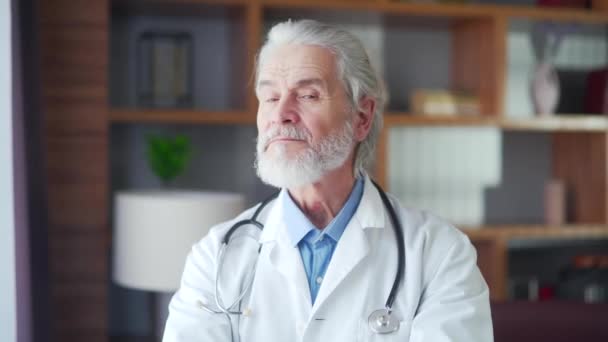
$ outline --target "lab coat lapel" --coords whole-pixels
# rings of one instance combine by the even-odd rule
[[[269,248],[269,260],[274,269],[287,279],[291,283],[295,286],[302,300],[310,306],[311,300],[308,284],[299,249],[291,244],[287,234],[287,228],[283,216],[282,199],[279,197],[276,201],[268,215],[263,233],[260,238],[260,243],[264,244],[264,248]],[[285,196],[287,194],[284,189],[279,196]]]
[[[312,316],[323,304],[323,303],[330,295],[369,252],[369,247],[365,232],[356,220],[351,220],[344,232],[337,245],[327,270],[312,310]]]
[[[372,228],[384,228],[384,210],[381,198],[372,183],[370,179],[366,176],[363,195],[356,211],[346,228],[337,245],[327,270],[315,302],[313,306],[311,318],[316,313],[331,294],[340,284],[369,253],[370,248],[365,229]]]

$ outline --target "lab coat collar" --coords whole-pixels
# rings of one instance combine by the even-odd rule
[[[360,229],[375,228],[383,228],[385,225],[385,209],[380,196],[367,173],[364,173],[364,188],[362,197],[357,209],[350,221],[356,220]],[[260,243],[279,240],[279,242],[289,241],[286,231],[285,223],[283,219],[285,208],[284,203],[286,202],[284,196],[289,196],[287,189],[282,189],[277,199],[268,205],[271,207],[265,223],[263,231],[259,239]]]
[[[282,196],[290,196],[284,188],[279,194],[278,199],[271,204],[272,206],[260,237],[259,242],[268,247],[268,257],[270,262],[277,271],[287,279],[291,280],[297,291],[300,297],[298,302],[303,304],[303,308],[305,312],[309,313],[310,308],[303,303],[312,303],[307,280],[299,249],[291,244],[288,234],[286,222],[282,219],[285,211],[285,198]]]
[[[375,187],[370,177],[364,172],[365,181],[363,195],[356,211],[351,220],[357,220],[361,228],[365,229],[370,228],[384,228],[386,211],[383,204],[382,199],[378,191]]]
[[[332,293],[369,253],[370,247],[368,239],[364,229],[373,228],[384,228],[385,222],[385,211],[380,195],[369,177],[365,174],[365,182],[363,194],[357,210],[348,224],[344,232],[337,245],[327,270],[310,315],[311,318],[316,316]]]
[[[284,203],[286,202],[284,196],[289,196],[289,195],[286,189],[282,189],[279,194],[276,200],[270,203],[269,213],[265,222],[262,221],[264,228],[258,242],[263,243],[272,241],[276,241],[280,237],[279,233],[286,230],[286,226],[283,220],[285,208]],[[287,237],[286,231],[284,235]]]
[[[364,230],[368,228],[384,228],[385,220],[385,210],[380,196],[369,177],[365,174],[365,183],[362,198],[356,211],[345,230],[337,245],[314,304],[312,307],[305,308],[309,313],[309,319],[312,319],[328,299],[331,294],[362,260],[368,255],[370,247]],[[312,304],[306,275],[298,248],[291,244],[287,233],[286,224],[282,218],[284,209],[280,196],[288,196],[287,191],[283,190],[271,208],[264,229],[260,238],[260,243],[268,243],[268,249],[269,260],[276,270],[292,282],[296,289],[302,303]]]

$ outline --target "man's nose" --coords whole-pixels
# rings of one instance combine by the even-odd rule
[[[274,109],[272,121],[276,124],[293,124],[299,122],[299,117],[296,105],[296,101],[290,96],[282,96],[277,105]]]

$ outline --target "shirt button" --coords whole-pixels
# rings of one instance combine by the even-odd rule
[[[322,283],[323,279],[323,278],[319,276],[319,277],[316,278],[316,283],[320,285]]]

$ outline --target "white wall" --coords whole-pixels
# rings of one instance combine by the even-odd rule
[[[0,166],[0,214],[0,341],[7,342],[16,342],[16,291],[14,220],[13,189],[12,122],[12,92],[11,85],[12,81],[11,66],[11,0],[0,0]]]
[[[426,210],[439,215],[458,226],[480,226],[487,222],[485,202],[485,190],[499,185],[502,179],[502,136],[496,128],[484,127],[418,127],[400,127],[391,129],[389,136],[388,184],[390,191],[401,200],[404,205]]]

